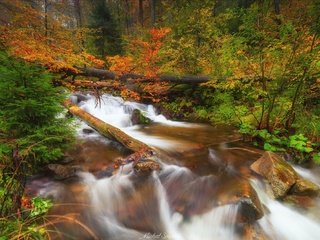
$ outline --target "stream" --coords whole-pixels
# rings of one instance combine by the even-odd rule
[[[320,240],[320,202],[318,197],[311,208],[297,208],[271,198],[267,184],[259,177],[251,173],[249,166],[261,156],[261,150],[255,149],[243,142],[235,130],[229,127],[207,125],[172,121],[159,114],[153,106],[127,101],[107,94],[103,95],[100,108],[94,97],[88,94],[85,99],[71,95],[71,100],[79,105],[84,110],[104,121],[119,128],[124,132],[158,150],[163,158],[157,160],[161,165],[161,171],[155,171],[148,176],[141,176],[134,171],[132,164],[128,164],[115,171],[110,171],[108,167],[113,164],[113,160],[129,155],[130,152],[117,143],[101,136],[94,130],[82,122],[78,121],[77,134],[78,138],[76,147],[69,151],[65,160],[69,165],[81,166],[82,170],[77,172],[77,176],[66,179],[58,179],[50,172],[40,174],[29,179],[27,186],[27,193],[53,199],[54,205],[49,214],[54,220],[48,229],[52,239],[96,239],[119,240],[153,239],[192,240],[271,239],[288,240]],[[250,224],[239,221],[239,205],[231,200],[235,189],[243,182],[250,184],[256,191],[265,210],[262,218]],[[305,178],[320,185],[320,176],[317,170],[308,170],[294,165],[295,170]],[[131,116],[134,109],[138,109],[153,122],[147,125],[132,125]]]

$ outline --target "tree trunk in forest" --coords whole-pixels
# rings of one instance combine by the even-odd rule
[[[154,26],[156,22],[156,0],[150,0],[150,7],[151,21],[151,25]]]
[[[275,12],[278,16],[280,13],[280,0],[274,0],[274,6]]]
[[[144,25],[144,17],[143,4],[143,0],[139,0],[139,21],[141,26],[143,27]]]
[[[80,29],[83,25],[82,20],[81,5],[80,0],[73,0],[75,11],[76,18],[77,22],[77,25]]]
[[[128,0],[125,0],[125,6],[126,12],[125,10],[125,15],[126,31],[128,35],[129,33],[129,26],[130,28],[129,19],[129,9],[130,11],[129,7],[129,3]]]
[[[96,130],[102,135],[108,138],[116,141],[120,143],[127,148],[135,152],[151,150],[151,148],[145,144],[131,137],[119,129],[97,118],[83,110],[77,106],[73,104],[72,104],[70,100],[66,100],[68,101],[65,101],[64,105],[69,111],[71,113],[79,118],[85,122],[90,126]]]
[[[48,36],[48,0],[44,0],[44,15],[45,13],[44,18],[44,20],[45,34],[46,39]]]

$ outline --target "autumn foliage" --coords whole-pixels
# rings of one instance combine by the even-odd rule
[[[27,4],[17,0],[4,1],[9,10],[9,23],[0,25],[0,42],[5,48],[9,50],[12,55],[22,58],[29,62],[35,62],[44,66],[53,72],[58,72],[68,70],[76,72],[75,66],[80,66],[85,64],[100,67],[104,65],[103,61],[97,59],[93,56],[82,51],[79,42],[83,41],[84,33],[89,29],[67,28],[63,16],[51,16],[40,11]],[[46,21],[50,23],[47,27],[44,23]]]
[[[115,71],[121,73],[128,73],[133,72],[140,73],[148,77],[156,77],[159,73],[159,63],[161,59],[159,54],[161,50],[164,43],[165,37],[170,33],[171,29],[169,28],[151,28],[144,39],[140,38],[131,40],[128,47],[128,51],[130,54],[130,56],[122,56],[106,57],[110,65],[111,65],[110,70]]]

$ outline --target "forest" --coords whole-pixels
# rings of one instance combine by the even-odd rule
[[[203,239],[320,239],[320,202],[319,198],[320,166],[320,0],[122,0],[0,0],[0,240],[19,239],[166,239],[188,240]],[[281,204],[278,212],[292,211],[292,217],[300,220],[301,234],[278,233],[275,226],[268,225],[263,220],[278,210],[273,209],[275,202]],[[216,228],[223,229],[222,233],[210,232],[209,236],[195,237],[197,217]],[[273,198],[263,203],[257,178],[273,191]],[[205,218],[211,210],[217,215],[229,216],[227,222]],[[230,216],[231,207],[218,213],[220,206],[238,206],[233,221]],[[148,205],[156,206],[159,200],[159,221],[153,220],[155,210]],[[99,187],[104,183],[110,195],[103,195]],[[95,217],[104,212],[105,226]],[[176,213],[183,219],[177,225],[173,219]],[[95,208],[90,214],[84,209],[86,204]],[[215,176],[214,180],[204,183],[203,177]],[[301,215],[310,213],[314,220],[306,219]],[[132,175],[123,170],[132,165]],[[82,156],[87,149],[91,149],[90,155]],[[42,195],[40,190],[49,191]],[[220,184],[222,188],[212,187]]]

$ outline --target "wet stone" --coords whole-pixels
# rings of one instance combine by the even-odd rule
[[[310,181],[305,179],[300,178],[298,179],[297,179],[290,192],[291,194],[296,195],[300,195],[305,196],[314,197],[319,195],[319,188],[317,185]]]
[[[161,169],[161,165],[157,162],[153,160],[143,160],[145,161],[140,161],[134,165],[134,171],[139,175],[147,175],[151,174],[152,171],[160,171]]]
[[[261,157],[250,166],[251,170],[257,173],[266,178],[270,185],[274,194],[275,198],[281,198],[285,197],[290,189],[296,182],[297,174],[293,168],[282,158],[276,154],[271,152],[265,152],[262,157]]]
[[[82,132],[85,134],[90,134],[94,133],[94,130],[89,128],[86,128],[82,129]]]
[[[292,205],[296,207],[299,207],[303,209],[307,209],[311,207],[315,206],[315,199],[311,197],[307,196],[292,195],[288,195],[282,200],[286,203]]]
[[[144,116],[142,112],[138,109],[134,109],[131,116],[131,120],[133,125],[145,124],[149,124],[151,121],[151,120]]]
[[[49,163],[48,168],[55,173],[55,177],[58,179],[64,179],[76,176],[76,172],[82,168],[77,166],[72,166],[57,164],[50,164]]]

